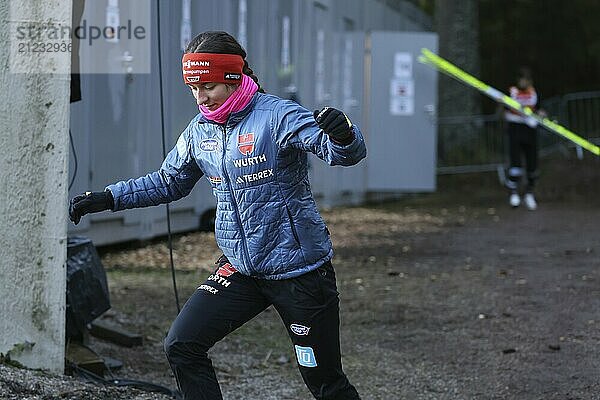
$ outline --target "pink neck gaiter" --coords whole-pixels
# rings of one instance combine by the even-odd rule
[[[204,106],[200,105],[199,108],[200,112],[208,119],[221,124],[226,122],[230,114],[242,110],[251,100],[253,96],[258,90],[258,86],[254,81],[254,80],[247,75],[243,75],[242,82],[238,87],[220,107],[214,111],[210,111]]]

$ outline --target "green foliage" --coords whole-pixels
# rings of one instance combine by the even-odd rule
[[[431,16],[434,14],[435,6],[435,0],[409,0],[410,2],[414,4],[422,10],[427,14]]]

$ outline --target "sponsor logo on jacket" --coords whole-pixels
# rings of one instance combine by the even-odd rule
[[[239,134],[238,137],[238,148],[242,155],[247,155],[251,154],[254,150],[254,146],[255,142],[254,133],[247,133],[245,134]]]
[[[233,162],[234,166],[238,168],[246,167],[256,165],[263,163],[267,161],[266,155],[264,154],[260,154],[262,155],[252,157],[248,157],[239,159],[234,159]]]
[[[275,175],[273,169],[267,169],[257,173],[247,174],[239,176],[236,179],[236,183],[239,184],[249,183],[261,180]]]
[[[208,152],[213,152],[217,150],[219,145],[219,142],[215,139],[205,139],[200,142],[199,147],[201,151]]]

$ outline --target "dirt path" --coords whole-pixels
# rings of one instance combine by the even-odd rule
[[[595,399],[600,391],[598,348],[600,317],[597,310],[600,304],[598,275],[600,243],[597,222],[600,212],[594,208],[545,205],[536,213],[503,209],[475,210],[465,209],[457,214],[447,215],[446,224],[438,231],[409,234],[396,245],[380,245],[367,251],[382,257],[384,261],[362,262],[358,251],[348,260],[345,278],[351,280],[363,276],[364,294],[357,296],[352,284],[347,286],[345,325],[350,326],[345,343],[354,343],[359,351],[350,354],[369,367],[368,380],[359,382],[366,399]],[[365,376],[363,367],[357,367],[358,377]],[[363,268],[351,268],[353,262]]]
[[[325,213],[337,250],[335,262],[342,301],[343,344],[345,369],[365,399],[591,399],[600,392],[598,339],[599,315],[599,247],[598,209],[584,204],[543,204],[538,211],[511,210],[499,204],[496,208],[455,206],[448,208],[413,205],[409,207],[402,202],[374,208],[340,209]],[[267,312],[216,347],[213,353],[227,399],[310,399],[300,379],[286,335],[276,314]],[[125,294],[113,296],[115,310],[133,308],[143,315],[145,298],[163,296],[165,315],[155,321],[157,329],[151,359],[145,359],[143,365],[153,365],[152,371],[139,370],[144,376],[173,385],[160,351],[159,331],[168,327],[172,311],[168,282],[161,276],[146,284],[126,273],[111,273],[113,290],[119,291],[127,281]],[[154,319],[155,308],[138,322]],[[190,274],[197,283],[207,273]],[[182,290],[194,290],[191,284]],[[142,301],[132,305],[132,298]]]
[[[600,206],[589,201],[541,203],[539,211],[511,210],[499,203],[477,200],[475,207],[444,199],[432,201],[408,200],[376,207],[338,209],[324,212],[337,252],[334,260],[342,302],[342,344],[344,369],[365,400],[470,399],[600,399],[600,272]],[[139,250],[103,253],[103,262],[108,271],[113,307],[102,318],[145,336],[145,346],[127,349],[93,338],[91,345],[100,354],[125,362],[119,376],[175,387],[162,351],[162,339],[175,314],[169,271],[151,266],[153,257],[161,257],[163,244],[145,247],[143,257]],[[290,344],[277,314],[269,310],[217,345],[212,354],[226,399],[311,399],[298,373]],[[194,269],[193,264],[207,267],[218,254],[211,235],[195,233],[177,239],[178,249],[193,261],[190,268],[180,257],[178,279],[181,298],[185,299],[208,274],[207,269]],[[78,390],[89,398],[167,398],[156,394],[151,397],[134,392],[95,391],[87,386]],[[59,398],[36,396],[36,389],[28,389],[26,397],[0,388],[0,399]],[[40,393],[58,396],[51,383],[37,386]],[[6,366],[2,366],[1,376],[6,384]],[[77,388],[81,384],[74,380],[69,386]]]

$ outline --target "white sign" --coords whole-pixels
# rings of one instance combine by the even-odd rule
[[[414,97],[414,80],[408,79],[392,79],[390,85],[390,95],[393,97]]]
[[[395,54],[394,59],[394,76],[397,78],[412,78],[413,74],[412,70],[413,68],[413,57],[411,53],[405,52],[400,52]]]
[[[414,80],[410,79],[396,79],[398,78],[390,80],[390,111],[391,115],[404,116],[414,115]]]
[[[120,15],[119,4],[118,0],[109,0],[106,9],[106,22],[107,32],[112,32],[107,35],[105,39],[109,42],[119,42],[119,37],[115,34],[119,28],[120,22]]]
[[[404,116],[414,115],[414,98],[392,98],[390,102],[390,111],[391,115]]]

